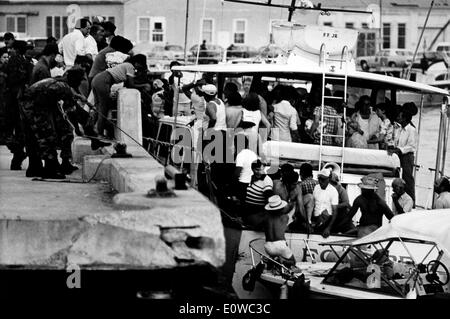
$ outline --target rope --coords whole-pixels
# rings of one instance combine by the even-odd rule
[[[111,158],[109,155],[107,156],[105,156],[100,162],[97,166],[97,167],[92,177],[90,178],[85,182],[83,183],[89,183],[94,179],[98,172],[100,167],[106,159]]]

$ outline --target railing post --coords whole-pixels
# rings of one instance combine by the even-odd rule
[[[117,126],[136,140],[142,144],[142,129],[141,106],[141,95],[138,90],[134,89],[123,88],[118,91],[117,106]],[[129,145],[136,146],[134,141],[116,128],[115,131],[116,139]]]

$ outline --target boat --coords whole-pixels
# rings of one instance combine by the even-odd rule
[[[177,66],[173,70],[194,74],[194,79],[200,79],[203,73],[212,75],[218,88],[218,97],[222,96],[224,86],[227,82],[242,83],[244,78],[251,78],[254,84],[270,86],[274,83],[296,83],[309,88],[308,93],[317,95],[319,104],[324,105],[325,92],[324,88],[328,86],[334,91],[344,92],[341,102],[351,108],[360,95],[369,95],[373,103],[384,102],[387,97],[394,105],[412,101],[419,105],[419,113],[416,117],[419,139],[422,119],[422,109],[426,106],[427,96],[433,96],[443,102],[439,105],[440,111],[439,136],[437,140],[437,155],[434,170],[435,180],[444,174],[449,122],[449,91],[440,88],[416,82],[384,75],[357,71],[351,52],[356,45],[357,31],[317,25],[303,25],[289,21],[285,23],[274,24],[274,41],[278,39],[286,54],[278,56],[272,63],[247,63]],[[314,174],[327,165],[333,167],[340,178],[341,184],[347,189],[351,204],[359,193],[358,184],[363,176],[375,172],[382,172],[386,186],[385,193],[380,195],[390,204],[392,179],[399,176],[399,160],[395,156],[387,156],[385,150],[349,149],[344,145],[332,146],[323,145],[322,138],[320,144],[315,144],[269,141],[263,143],[259,150],[259,155],[277,164],[288,162],[297,167],[304,162],[310,162],[315,169]],[[208,174],[208,164],[199,170],[199,162],[190,163],[171,163],[184,171],[194,181],[191,185],[201,190],[203,181],[203,193],[211,199],[222,211],[224,224],[239,229],[238,260],[227,255],[228,262],[236,262],[233,280],[233,287],[240,298],[268,298],[263,286],[250,292],[243,289],[242,281],[246,273],[255,266],[252,257],[252,245],[264,238],[264,234],[242,224],[237,216],[227,205],[229,197],[224,188],[214,182]],[[293,251],[297,261],[312,258],[325,262],[332,249],[320,244],[331,242],[351,240],[356,239],[342,234],[333,234],[325,239],[319,234],[287,232],[286,239],[289,243],[294,244]],[[184,159],[186,154],[191,154],[190,158],[196,158],[199,153],[194,144],[180,145],[172,133],[178,128],[192,129],[192,117],[175,116],[163,118],[160,122],[160,128],[166,126],[170,128],[164,137],[158,135],[154,141],[161,144],[157,147],[166,147],[166,163],[170,161],[169,155],[175,146],[181,148]],[[416,192],[426,196],[424,203],[417,204],[418,209],[431,208],[434,200],[432,187],[420,188],[418,184]],[[410,258],[407,253],[395,250],[391,252],[391,259],[401,260]],[[358,221],[360,214],[355,214],[354,221]],[[345,133],[345,121],[342,129]],[[343,115],[345,119],[346,106]],[[199,178],[192,177],[198,174]]]
[[[432,211],[419,211],[395,216],[390,222],[365,237],[323,242],[321,246],[328,246],[333,253],[332,259],[329,255],[324,262],[313,257],[310,261],[299,261],[296,266],[301,272],[294,272],[264,254],[258,246],[258,239],[249,243],[254,268],[263,268],[257,278],[271,291],[275,298],[285,289],[284,297],[289,299],[289,293],[296,297],[313,298],[389,299],[450,298],[450,239],[448,235],[450,228],[450,208]],[[406,254],[408,258],[396,259],[388,258],[400,254]],[[296,285],[300,280],[305,289],[298,289],[303,286]],[[264,268],[269,265],[276,266],[269,270]]]

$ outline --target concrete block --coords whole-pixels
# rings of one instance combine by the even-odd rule
[[[67,256],[67,261],[69,264],[86,265],[124,265],[128,268],[146,267],[151,269],[162,268],[171,268],[177,266],[173,250],[159,238],[159,234],[152,234],[101,223],[97,223],[96,225],[84,232],[72,246]]]
[[[72,160],[74,163],[81,164],[83,163],[83,156],[88,155],[101,155],[103,150],[99,149],[94,151],[91,148],[91,140],[86,138],[80,137],[75,137],[73,142],[72,145]]]
[[[109,181],[111,173],[110,174],[111,166],[111,158],[107,155],[99,156],[101,155],[89,155],[83,157],[82,173],[82,177],[84,181],[91,180],[89,179],[98,180],[104,180]]]
[[[137,141],[142,144],[142,130],[141,107],[141,100],[140,91],[134,89],[123,88],[119,90],[117,101],[117,124],[120,128]],[[119,141],[129,144],[135,143],[130,138],[121,131],[116,129],[116,136]]]

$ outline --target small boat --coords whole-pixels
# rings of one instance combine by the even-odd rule
[[[334,256],[328,256],[325,262],[314,258],[310,261],[299,261],[296,266],[299,271],[294,272],[266,255],[257,247],[256,240],[249,242],[254,269],[259,265],[271,266],[270,270],[265,269],[260,272],[258,280],[276,297],[281,291],[286,290],[283,294],[285,298],[291,294],[298,297],[323,298],[389,299],[450,298],[450,276],[448,268],[450,267],[450,209],[431,211],[420,211],[395,216],[390,222],[364,238],[322,242],[321,246],[329,246]],[[401,259],[391,258],[397,254],[407,254],[409,258]],[[303,287],[296,285],[298,280],[302,282]],[[302,291],[303,295],[296,293],[295,289]]]

